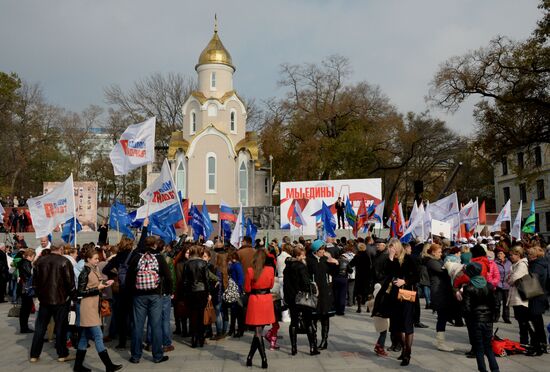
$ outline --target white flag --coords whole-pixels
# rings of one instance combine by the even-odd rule
[[[383,215],[385,203],[385,200],[382,200],[375,208],[373,218],[381,223],[383,223]]]
[[[415,201],[413,209],[414,213],[411,213],[411,217],[409,220],[409,224],[403,235],[405,236],[411,233],[415,237],[421,237],[423,240],[423,227],[424,209],[422,205],[418,208]]]
[[[518,211],[511,230],[511,236],[516,238],[516,240],[521,240],[521,231],[522,211],[522,202],[520,199],[520,203]]]
[[[478,224],[479,218],[479,213],[478,202],[477,198],[475,202],[471,201],[463,207],[460,211],[460,224],[466,224],[466,230],[469,231],[475,230]]]
[[[168,224],[177,222],[183,218],[183,214],[179,199],[171,173],[169,164],[167,159],[165,159],[159,175],[155,181],[140,194],[140,196],[148,206],[149,216],[163,211],[162,217],[160,220]]]
[[[510,199],[509,199],[499,214],[494,224],[490,229],[491,232],[500,231],[501,231],[501,224],[506,221],[511,221],[511,204]]]
[[[410,226],[411,222],[415,219],[418,212],[418,206],[416,202],[417,201],[413,201],[413,207],[410,215],[409,218],[407,225],[407,227]]]
[[[431,221],[432,219],[429,206],[430,206],[429,202],[428,200],[426,206],[424,210],[423,223],[423,229],[424,239],[427,240],[431,232]]]
[[[429,211],[432,219],[435,219],[441,221],[446,222],[451,224],[451,231],[453,236],[449,237],[451,239],[458,235],[460,227],[459,208],[457,194],[455,191],[454,193],[433,203],[429,204]]]
[[[27,202],[36,234],[36,238],[46,237],[54,230],[56,226],[64,223],[75,216],[75,207],[73,177],[71,176],[61,184],[48,193],[38,197],[28,199]]]
[[[0,216],[1,216],[5,213],[5,209],[3,207],[1,203],[0,204]]]
[[[230,242],[236,249],[240,248],[241,241],[244,235],[243,232],[243,223],[242,225],[243,217],[242,205],[241,203],[235,226],[231,235]]]
[[[124,175],[141,166],[145,165],[154,161],[155,157],[154,147],[155,145],[155,132],[156,118],[153,117],[141,123],[130,125],[124,132],[112,150],[109,156],[113,165],[115,175]]]

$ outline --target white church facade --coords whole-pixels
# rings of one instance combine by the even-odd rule
[[[184,198],[195,204],[202,204],[204,199],[209,206],[217,206],[222,201],[232,207],[245,206],[263,206],[270,205],[270,172],[260,155],[256,133],[246,131],[247,111],[244,103],[233,87],[233,76],[236,70],[232,62],[232,58],[221,42],[216,25],[212,38],[201,54],[195,67],[198,77],[198,90],[191,93],[182,106],[183,118],[182,129],[172,133],[168,151],[168,157],[177,189],[182,192]]]

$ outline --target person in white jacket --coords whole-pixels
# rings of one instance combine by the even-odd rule
[[[528,268],[528,261],[525,257],[525,250],[520,246],[514,246],[510,251],[510,260],[512,263],[511,271],[507,280],[507,281],[510,286],[507,305],[513,307],[514,313],[514,318],[519,322],[520,342],[523,346],[528,346],[530,337],[533,338],[534,333],[530,326],[529,321],[530,317],[528,308],[529,304],[528,300],[523,300],[520,295],[516,286],[516,281],[529,273]]]

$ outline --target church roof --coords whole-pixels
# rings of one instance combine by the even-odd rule
[[[230,54],[224,46],[220,39],[218,35],[217,24],[217,19],[216,21],[214,34],[209,42],[205,48],[202,52],[199,57],[198,63],[195,68],[196,70],[198,66],[205,64],[223,64],[229,66],[235,70],[235,68],[232,63],[232,59]]]
[[[241,140],[235,145],[235,150],[237,153],[242,150],[248,150],[251,156],[255,163],[256,168],[260,168],[261,164],[259,157],[259,152],[258,137],[256,132],[252,131],[247,131],[245,137]]]
[[[204,93],[199,91],[193,91],[192,90],[191,95],[197,99],[202,106],[206,101],[210,100],[214,100],[218,101],[222,104],[234,95],[244,104],[244,102],[234,89],[230,91],[226,92],[223,96],[219,98],[213,97],[206,97]]]
[[[172,133],[171,138],[169,143],[168,156],[168,160],[174,160],[176,157],[176,153],[179,149],[186,153],[190,145],[188,141],[183,138],[183,131],[176,131]]]

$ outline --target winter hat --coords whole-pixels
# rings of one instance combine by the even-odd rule
[[[477,244],[473,248],[472,247],[470,251],[472,255],[472,258],[486,256],[486,252],[484,248],[481,245]]]
[[[316,239],[311,245],[311,250],[314,252],[316,252],[326,245],[325,241],[321,240],[322,239]]]
[[[482,265],[476,262],[472,262],[467,265],[466,266],[464,272],[471,278],[475,277],[480,275],[482,271]]]

